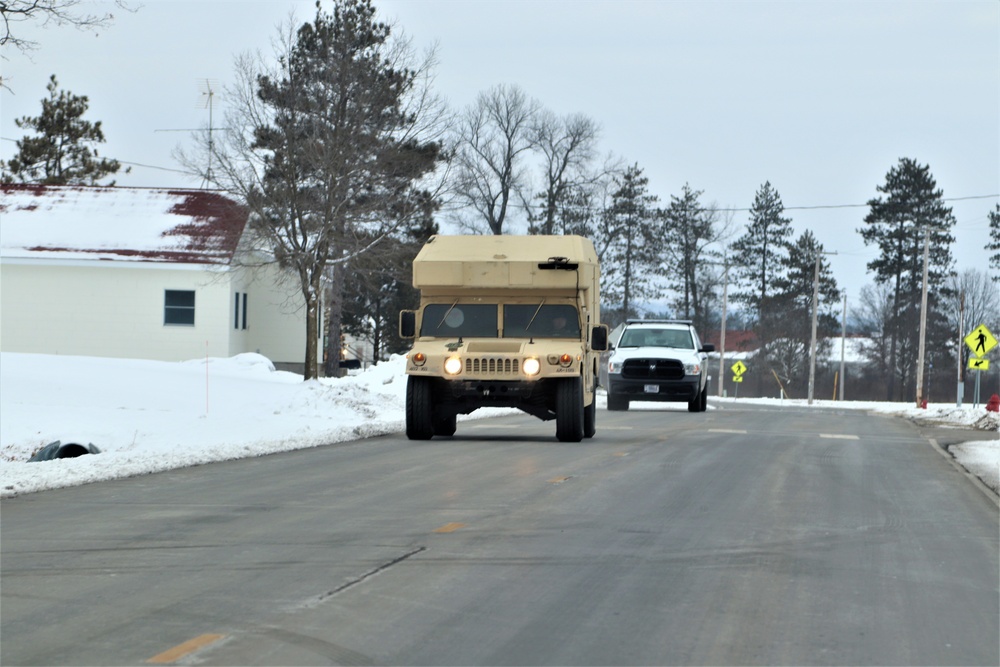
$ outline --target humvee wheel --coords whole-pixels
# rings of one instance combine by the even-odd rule
[[[584,421],[583,430],[583,434],[585,438],[592,438],[596,432],[596,394],[595,392],[591,405],[585,407],[583,417]]]
[[[582,383],[581,377],[560,379],[556,387],[556,434],[559,441],[564,442],[580,442],[584,436],[584,413]]]
[[[433,401],[431,393],[431,378],[408,376],[406,391],[405,410],[406,436],[412,440],[427,440],[434,436],[435,431],[432,419],[433,409]]]

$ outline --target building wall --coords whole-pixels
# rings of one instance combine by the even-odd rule
[[[209,356],[230,356],[244,350],[234,347],[230,335],[231,277],[228,272],[208,272],[202,267],[117,262],[99,266],[94,262],[19,262],[6,260],[0,266],[0,347],[3,351],[132,358],[178,361]],[[195,294],[195,325],[164,324],[165,290],[193,290]]]
[[[243,270],[238,273],[238,283],[244,286],[240,294],[247,294],[247,329],[241,332],[241,349],[262,354],[270,359],[280,369],[302,372],[304,366],[306,337],[304,300],[297,284],[281,277],[277,267],[267,267],[251,271]]]
[[[208,356],[226,357],[245,352],[257,352],[271,359],[279,368],[301,372],[305,354],[305,315],[301,296],[294,285],[277,281],[276,268],[253,271],[209,269],[199,265],[153,264],[133,262],[3,261],[0,265],[0,347],[1,351],[180,361]],[[195,292],[195,326],[164,324],[165,290],[190,290]]]

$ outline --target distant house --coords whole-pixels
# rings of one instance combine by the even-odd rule
[[[305,344],[305,316],[297,285],[281,278],[276,269],[251,271],[240,267],[239,258],[248,217],[247,211],[218,192],[201,190],[39,185],[0,185],[0,347],[1,351],[130,358],[176,361],[257,351],[281,368],[302,369]]]

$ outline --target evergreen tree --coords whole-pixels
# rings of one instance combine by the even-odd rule
[[[372,343],[374,361],[387,359],[390,354],[403,354],[410,346],[410,342],[398,336],[398,314],[400,310],[417,308],[419,304],[419,292],[412,285],[412,262],[418,252],[431,236],[438,233],[438,226],[433,220],[433,211],[436,207],[429,200],[425,214],[404,229],[387,237],[371,250],[352,259],[345,274],[345,299],[343,315],[343,330],[354,336],[367,339]]]
[[[279,44],[277,66],[267,70],[248,60],[241,61],[238,103],[232,104],[226,125],[235,128],[215,144],[216,182],[242,196],[251,210],[250,229],[262,250],[297,280],[306,308],[305,380],[319,375],[319,340],[321,304],[326,299],[326,331],[334,353],[327,353],[327,372],[336,372],[345,295],[344,286],[350,259],[376,246],[390,231],[423,212],[427,194],[417,186],[438,164],[441,146],[425,139],[428,92],[422,88],[431,60],[414,70],[411,50],[391,38],[391,26],[377,21],[371,0],[335,0],[331,14],[317,5],[315,20],[298,28]]]
[[[661,237],[653,207],[659,198],[648,194],[648,180],[637,164],[628,169],[617,182],[618,186],[602,219],[603,233],[608,243],[602,261],[601,288],[604,302],[610,305],[608,322],[617,315],[622,320],[637,315],[639,305],[660,297],[660,287],[654,279],[657,274],[661,249]]]
[[[948,336],[946,320],[938,307],[939,298],[946,289],[945,279],[949,275],[953,262],[949,245],[955,240],[949,232],[955,223],[951,209],[944,204],[942,191],[938,189],[927,165],[921,165],[912,159],[902,158],[886,175],[886,181],[876,189],[885,195],[868,201],[869,212],[864,219],[865,226],[859,230],[866,245],[876,245],[881,254],[867,265],[869,270],[874,272],[876,283],[888,283],[892,290],[891,318],[886,326],[889,342],[889,366],[894,375],[886,380],[886,400],[894,400],[900,390],[907,393],[916,389],[912,383],[917,363],[924,248],[925,239],[929,249],[927,336],[927,349],[948,350]]]
[[[779,194],[769,182],[765,182],[757,192],[750,211],[750,220],[745,234],[733,243],[730,255],[736,266],[736,289],[732,299],[738,304],[742,304],[744,313],[750,321],[761,350],[758,363],[761,372],[755,373],[756,389],[760,393],[771,378],[772,365],[768,355],[772,348],[771,343],[782,336],[784,329],[777,283],[786,276],[789,251],[789,240],[793,232],[790,219],[783,216],[784,207]]]
[[[788,259],[789,240],[793,233],[790,219],[783,216],[784,208],[779,193],[766,181],[757,192],[750,213],[750,221],[745,234],[732,245],[733,256],[738,265],[737,274],[744,289],[735,293],[733,299],[745,305],[749,313],[759,321],[765,320],[769,298],[774,294],[776,281],[782,278]]]
[[[17,141],[17,154],[6,163],[5,182],[37,183],[47,185],[66,185],[75,184],[96,185],[99,180],[120,170],[119,161],[100,158],[94,145],[106,141],[99,121],[93,123],[82,118],[88,108],[88,98],[59,90],[56,76],[52,75],[47,86],[49,97],[41,101],[42,111],[38,117],[24,117],[14,120],[18,128],[32,130],[41,136],[25,137]]]
[[[699,331],[705,331],[708,323],[708,314],[701,291],[706,278],[715,276],[706,262],[718,260],[718,253],[710,250],[711,246],[719,241],[719,231],[716,227],[718,212],[712,208],[704,208],[699,201],[703,191],[692,190],[689,184],[685,184],[680,197],[672,195],[669,207],[662,211],[664,262],[665,275],[673,277],[667,284],[679,294],[674,307],[680,317],[692,320]]]
[[[989,213],[990,239],[985,248],[994,253],[989,258],[989,267],[997,273],[992,278],[992,280],[1000,282],[1000,204],[997,204],[995,210]]]
[[[812,327],[812,297],[815,283],[817,257],[819,262],[817,312],[817,359],[825,358],[830,344],[825,338],[840,330],[834,312],[841,296],[828,261],[823,254],[823,247],[808,229],[790,246],[784,276],[775,281],[774,313],[780,317],[782,331],[769,344],[768,356],[782,377],[787,379],[793,387],[805,387],[808,378]],[[803,394],[785,386],[795,395]]]

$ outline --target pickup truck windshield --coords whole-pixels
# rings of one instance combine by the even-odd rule
[[[420,336],[455,337],[483,337],[494,338],[498,337],[497,304],[454,304],[428,304],[424,309],[420,332]]]
[[[580,339],[581,333],[578,312],[574,306],[566,304],[534,304],[504,304],[504,319],[503,338],[525,338],[529,337],[552,338],[565,338]]]
[[[681,330],[655,329],[644,327],[627,328],[619,343],[618,347],[643,347],[647,346],[664,347],[683,349],[694,349],[694,343],[689,331]]]

